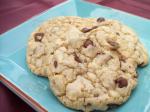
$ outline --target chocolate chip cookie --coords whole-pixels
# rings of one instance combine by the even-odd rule
[[[55,96],[66,106],[74,109],[86,111],[99,110],[106,110],[113,105],[120,105],[126,101],[129,97],[132,91],[136,87],[137,81],[137,75],[136,70],[137,66],[145,66],[148,62],[148,56],[147,52],[132,29],[123,24],[116,20],[111,20],[103,18],[91,18],[69,17],[58,17],[48,21],[44,23],[35,30],[31,35],[28,43],[27,54],[27,61],[28,65],[32,72],[38,75],[48,77],[50,81],[50,86]]]
[[[53,75],[49,76],[50,84],[52,90],[58,99],[65,105],[70,108],[86,111],[99,110],[107,110],[111,104],[119,105],[126,101],[130,95],[132,90],[135,88],[137,81],[137,75],[135,69],[137,68],[127,61],[120,61],[120,58],[118,54],[115,50],[119,48],[119,47],[108,48],[101,45],[104,41],[98,41],[96,37],[89,35],[95,30],[95,28],[87,32],[83,32],[83,30],[80,30],[74,27],[70,27],[66,34],[65,43],[55,51],[52,57],[52,63],[50,64],[51,74]],[[117,45],[114,41],[113,45]],[[119,46],[118,42],[117,46]]]

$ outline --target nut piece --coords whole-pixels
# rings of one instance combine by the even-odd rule
[[[86,39],[86,40],[83,45],[86,49],[89,45],[93,46],[93,41],[89,40],[91,39]]]
[[[34,36],[35,41],[40,42],[42,41],[44,34],[45,33],[35,33]]]
[[[116,82],[114,83],[118,84],[118,87],[121,88],[126,87],[128,84],[128,82],[124,77],[120,77],[114,81]]]

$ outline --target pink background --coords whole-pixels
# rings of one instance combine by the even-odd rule
[[[64,1],[64,0],[40,0],[0,0],[0,34],[1,34],[16,26],[32,17],[33,16],[53,6]],[[138,15],[150,19],[150,0],[88,0],[88,1],[107,6],[111,7]],[[35,111],[17,96],[8,89],[0,82],[0,111],[3,112],[33,112]]]

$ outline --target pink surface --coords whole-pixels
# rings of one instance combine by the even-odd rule
[[[5,32],[14,27],[27,20],[33,16],[55,5],[65,0],[56,0],[58,1],[50,0],[0,0],[0,34]],[[87,0],[95,3],[111,7],[138,15],[146,18],[150,18],[150,0]],[[34,110],[30,107],[23,101],[8,89],[0,82],[0,111],[3,112],[34,112]]]
[[[43,11],[61,2],[65,0],[0,0],[0,33],[3,33],[8,30],[14,27],[27,20],[33,16],[38,14]]]
[[[0,112],[35,112],[34,110],[23,101],[17,96],[8,89],[1,83],[0,84]]]

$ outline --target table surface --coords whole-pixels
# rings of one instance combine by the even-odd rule
[[[56,0],[58,1],[50,0],[0,0],[0,34],[1,34],[18,25],[27,20],[33,16],[38,14],[39,13],[64,1],[65,0]],[[138,15],[150,19],[150,0],[88,0],[88,1],[114,8]],[[35,112],[35,110],[33,109],[27,104],[23,101],[0,82],[0,111],[3,112]]]

